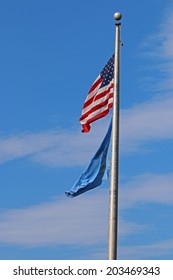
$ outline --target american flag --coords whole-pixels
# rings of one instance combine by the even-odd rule
[[[112,108],[113,104],[113,99],[114,77],[114,55],[113,55],[101,72],[93,84],[91,88],[88,93],[87,97],[84,103],[81,116],[80,118],[80,122],[82,125],[82,132],[88,132],[90,129],[90,124],[96,120],[105,116],[109,113],[110,108]]]

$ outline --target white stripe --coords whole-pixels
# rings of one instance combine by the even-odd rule
[[[84,104],[89,100],[96,94],[99,89],[102,82],[100,83],[99,83],[97,87],[92,91],[89,93],[88,94],[85,100]],[[92,86],[100,79],[100,74],[95,81]]]
[[[84,119],[79,122],[82,124],[84,124],[88,122],[89,120],[98,115],[101,113],[102,113],[108,109],[108,106],[112,103],[113,105],[113,97],[108,100],[108,104],[105,106],[95,111],[90,114]]]
[[[113,93],[113,88],[112,87],[108,93],[106,93],[108,94],[100,98],[95,101],[92,102],[92,103],[82,110],[82,115],[83,115],[89,111],[91,110],[89,109],[91,109],[100,103],[104,102],[107,98],[108,99],[110,94]],[[96,96],[100,94],[105,91],[108,86],[107,86],[103,88],[103,91],[102,89],[98,91],[98,94]]]

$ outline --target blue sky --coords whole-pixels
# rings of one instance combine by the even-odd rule
[[[86,166],[101,142],[107,128],[111,115],[94,123],[90,133],[82,135],[79,120],[84,100],[91,85],[114,51],[115,31],[113,13],[120,10],[123,14],[121,35],[123,43],[121,51],[121,99],[120,122],[120,158],[118,259],[173,259],[173,225],[172,221],[173,209],[173,90],[173,38],[172,34],[173,24],[173,6],[170,0],[92,1],[66,1],[47,0],[37,1],[8,0],[0,2],[0,89],[1,95],[0,124],[0,172],[1,176],[0,201],[0,259],[107,259],[108,212],[109,194],[109,181],[100,187],[73,199],[67,198],[64,194],[73,184]]]

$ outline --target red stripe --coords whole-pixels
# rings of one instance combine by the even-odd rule
[[[93,91],[94,91],[97,86],[102,82],[102,79],[99,75],[98,77],[90,89],[88,93],[88,95]]]
[[[99,109],[106,106],[108,104],[109,100],[109,99],[113,97],[113,93],[110,93],[108,98],[103,102],[100,103],[93,107],[86,113],[81,116],[80,121],[84,119],[90,114]]]
[[[85,114],[81,116],[80,121],[84,120],[86,118],[92,113],[102,108],[107,106],[108,104],[108,100],[105,101],[97,105],[92,108]],[[114,103],[109,103],[112,104]],[[112,105],[111,106],[112,108]]]
[[[82,132],[89,132],[91,127],[89,124],[86,124],[82,125]]]
[[[91,127],[90,124],[95,121],[107,115],[108,114],[110,109],[112,106],[111,107],[109,106],[108,105],[108,109],[107,109],[101,113],[96,116],[95,116],[89,120],[86,124],[82,124],[82,132],[89,132]],[[111,103],[110,105],[112,105]]]
[[[97,100],[107,95],[109,92],[114,86],[113,82],[104,92],[99,93],[99,89],[98,92],[95,94],[97,95],[95,95],[84,103],[83,108],[84,109],[89,106],[92,102]]]

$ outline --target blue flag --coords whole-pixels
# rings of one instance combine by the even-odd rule
[[[85,171],[83,172],[81,176],[75,183],[72,187],[70,191],[65,192],[66,195],[70,197],[74,197],[79,195],[96,187],[102,184],[103,181],[109,177],[110,167],[110,165],[108,157],[109,151],[108,153],[111,136],[112,126],[112,120],[111,122],[105,137],[102,142],[101,145],[96,153],[92,159],[89,165]]]

